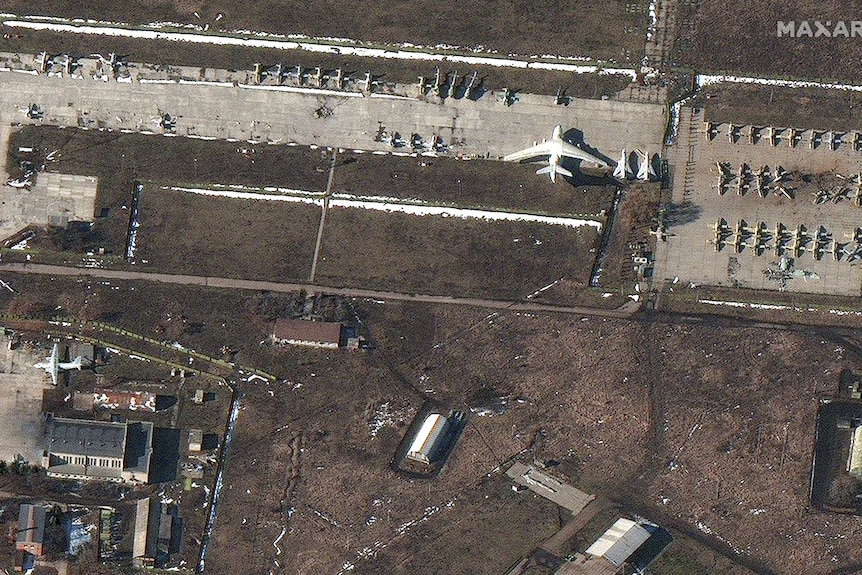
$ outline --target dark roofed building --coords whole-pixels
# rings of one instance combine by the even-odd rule
[[[46,511],[44,507],[27,504],[21,504],[19,512],[18,525],[15,550],[26,552],[38,557],[42,555],[43,551],[43,546],[46,515]]]
[[[342,330],[342,323],[336,322],[312,321],[280,318],[275,321],[273,329],[272,338],[275,343],[331,348],[338,348],[341,342]]]
[[[42,465],[47,469],[47,476],[76,479],[93,479],[123,482],[147,483],[152,446],[153,424],[149,422],[130,422],[122,423],[55,418],[49,412],[46,424],[45,439]]]
[[[156,498],[138,500],[135,523],[135,533],[133,543],[133,562],[134,566],[162,567],[168,562],[170,555],[179,552],[179,540],[182,523],[177,505],[162,503]]]

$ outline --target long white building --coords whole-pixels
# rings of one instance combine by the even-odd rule
[[[434,457],[438,449],[440,440],[444,437],[449,425],[447,418],[441,414],[433,413],[428,415],[412,442],[407,454],[408,458],[421,463],[429,463]]]

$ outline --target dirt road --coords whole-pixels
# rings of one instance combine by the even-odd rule
[[[415,294],[313,285],[199,276],[88,268],[78,268],[41,264],[1,263],[0,271],[63,276],[86,276],[96,278],[126,280],[139,280],[186,285],[200,285],[219,288],[280,292],[294,292],[302,290],[309,292],[325,292],[329,294],[372,299],[444,304],[532,312],[547,312],[619,318],[629,318],[639,307],[634,301],[615,309],[559,306],[528,302],[520,302],[472,298],[458,298],[446,296]]]

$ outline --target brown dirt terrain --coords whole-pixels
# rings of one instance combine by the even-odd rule
[[[275,280],[306,280],[309,276],[320,211],[318,207],[289,203],[215,198],[160,189],[160,183],[205,182],[278,185],[314,191],[325,190],[329,152],[296,146],[240,146],[229,143],[41,128],[26,128],[14,134],[10,150],[23,145],[35,148],[37,157],[59,148],[59,161],[47,164],[50,170],[99,176],[96,214],[107,208],[108,216],[99,218],[86,238],[62,238],[34,243],[34,247],[90,250],[103,245],[116,255],[124,254],[133,180],[155,180],[146,184],[140,200],[136,261],[156,271]],[[522,222],[493,222],[379,213],[368,210],[332,208],[327,216],[316,281],[331,285],[392,289],[410,292],[521,298],[562,277],[583,286],[587,281],[597,237],[592,228],[571,228]],[[355,162],[338,162],[334,189],[363,194],[385,194],[472,206],[570,214],[597,214],[610,208],[611,187],[552,185],[535,176],[529,166],[437,158],[429,160],[361,155]],[[39,254],[41,261],[75,262],[69,254]]]
[[[562,4],[553,0],[463,3],[450,0],[444,1],[421,0],[405,5],[395,0],[376,0],[370,3],[357,0],[336,3],[329,0],[314,0],[307,2],[269,0],[253,2],[201,1],[156,1],[128,4],[105,1],[55,0],[35,6],[24,0],[6,0],[4,11],[22,15],[34,13],[45,15],[139,23],[171,21],[198,25],[211,24],[214,30],[250,30],[286,34],[348,38],[378,43],[411,43],[415,45],[453,45],[471,49],[478,46],[505,54],[587,56],[598,59],[637,63],[641,58],[647,22],[647,2],[627,2],[616,0],[599,5],[585,0]],[[216,21],[218,12],[224,16]]]
[[[659,310],[677,313],[719,315],[749,321],[795,325],[828,326],[840,325],[847,328],[862,327],[862,312],[859,298],[796,293],[707,286],[698,286],[694,289],[678,285],[663,287],[659,303]],[[759,305],[772,306],[765,309],[722,306],[698,302],[701,300],[736,302],[749,302]]]
[[[140,228],[137,237],[136,262],[148,269],[198,275],[267,279],[277,281],[306,280],[310,271],[321,209],[314,205],[256,200],[220,198],[162,189],[156,184],[147,184],[142,192],[139,211]]]
[[[331,191],[361,195],[378,195],[409,199],[419,198],[427,201],[456,204],[462,207],[485,207],[551,214],[595,214],[609,210],[615,189],[612,185],[570,185],[563,182],[553,183],[547,178],[536,177],[536,166],[484,161],[464,161],[451,158],[404,157],[363,154],[344,154],[340,157]]]
[[[671,64],[690,67],[702,72],[732,72],[788,78],[816,80],[834,80],[858,82],[862,79],[857,64],[862,48],[859,38],[794,38],[777,36],[777,22],[808,20],[813,29],[815,20],[830,22],[845,21],[848,27],[857,14],[846,3],[839,0],[796,2],[789,0],[770,2],[752,3],[741,0],[731,0],[726,2],[680,3],[681,9],[677,17],[676,37],[669,59]]]
[[[124,252],[134,180],[169,180],[173,183],[219,183],[230,184],[288,186],[313,191],[324,191],[326,183],[329,152],[302,147],[239,144],[227,142],[40,127],[25,127],[12,133],[10,139],[8,165],[16,165],[19,158],[18,147],[34,147],[34,154],[26,158],[41,164],[48,153],[59,149],[58,159],[47,164],[47,170],[56,172],[97,176],[99,180],[96,202],[96,215],[100,217],[102,209],[108,211],[107,216],[98,218],[94,228],[95,235],[108,250],[120,255]],[[254,151],[249,154],[242,153],[243,149]]]
[[[706,119],[715,122],[732,122],[738,125],[748,124],[766,126],[792,127],[802,129],[833,130],[841,133],[862,127],[862,94],[851,92],[816,89],[724,84],[716,86],[707,86],[694,102],[703,107]]]
[[[862,369],[858,338],[837,337],[829,331],[812,333],[707,325],[644,324],[592,318],[499,312],[454,307],[356,301],[354,306],[377,349],[363,354],[259,346],[272,313],[282,313],[291,298],[142,283],[81,286],[73,280],[4,275],[20,292],[0,294],[0,306],[8,310],[43,309],[61,295],[85,292],[113,322],[152,336],[170,328],[182,344],[213,354],[225,343],[238,346],[238,360],[277,372],[278,384],[242,384],[244,394],[207,567],[215,572],[336,572],[351,563],[357,572],[434,573],[444,564],[465,572],[500,572],[552,533],[561,522],[547,503],[510,492],[489,472],[514,454],[560,461],[559,471],[582,488],[605,496],[763,573],[819,573],[849,568],[861,560],[854,542],[859,529],[855,518],[809,511],[807,493],[817,396],[836,394],[841,369]],[[506,413],[488,418],[473,416],[442,474],[433,482],[409,482],[389,472],[388,464],[406,426],[427,395],[460,410],[483,387],[511,398]],[[703,561],[719,569],[698,547],[677,546],[667,572],[710,572],[686,567]],[[498,555],[464,541],[499,540]],[[285,526],[279,555],[272,544]]]
[[[343,287],[359,287],[407,292],[467,296],[484,296],[503,299],[519,299],[564,276],[587,282],[592,259],[573,255],[588,253],[598,239],[594,228],[583,227],[572,229],[561,226],[523,222],[500,222],[391,213],[347,208],[330,208],[327,215],[316,278],[321,284]]]

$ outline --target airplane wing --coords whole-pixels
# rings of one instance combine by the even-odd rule
[[[544,156],[549,156],[556,151],[556,145],[552,142],[543,142],[528,148],[508,155],[503,158],[504,161],[521,161],[533,158],[538,158]]]
[[[606,162],[580,148],[566,142],[559,144],[559,155],[586,161],[591,162],[603,167],[609,167]]]

